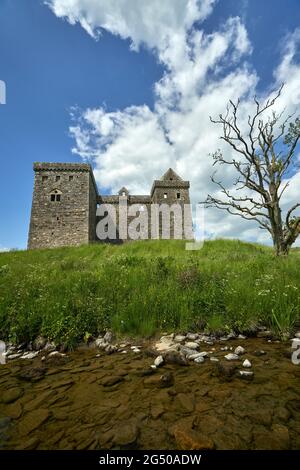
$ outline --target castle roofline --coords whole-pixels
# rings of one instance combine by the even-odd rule
[[[89,172],[91,176],[96,193],[98,196],[98,190],[93,171],[92,166],[88,163],[73,163],[51,162],[34,162],[33,167],[34,171],[71,171]]]

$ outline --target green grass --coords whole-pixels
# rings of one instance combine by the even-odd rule
[[[282,335],[289,333],[300,318],[300,250],[293,250],[288,258],[275,258],[271,249],[258,245],[229,240],[207,241],[201,251],[186,251],[184,241],[138,241],[119,246],[104,244],[68,248],[4,253],[0,253],[0,339],[16,342],[32,341],[39,333],[59,343],[72,347],[85,336],[95,335],[110,327],[120,334],[149,336],[161,331],[183,331],[206,327],[207,331],[248,330],[262,324],[269,326]]]

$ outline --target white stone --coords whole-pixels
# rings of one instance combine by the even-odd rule
[[[151,368],[155,370],[157,368],[156,365],[154,365],[154,364],[150,366]]]
[[[227,351],[228,349],[228,348],[226,345],[225,347],[221,347],[220,350],[223,351]]]
[[[215,357],[210,357],[210,361],[213,362],[219,362],[219,359]]]
[[[239,374],[242,376],[246,376],[250,377],[248,376],[253,376],[253,372],[251,371],[241,371],[243,370],[239,371]]]
[[[8,359],[15,359],[20,357],[21,355],[21,353],[18,353],[14,354],[10,354],[8,357]]]
[[[199,335],[194,333],[188,333],[186,336],[187,339],[193,341],[197,340],[199,337]]]
[[[242,365],[244,368],[251,368],[252,364],[251,363],[248,359],[245,359]]]
[[[200,356],[196,358],[195,357],[194,362],[199,363],[203,363],[204,361],[204,357],[202,356]]]
[[[300,338],[295,337],[291,340],[292,342],[292,346],[293,344],[295,348],[295,345],[297,348],[298,344],[300,347]]]
[[[61,357],[66,356],[66,354],[58,352],[59,351],[55,351],[51,352],[48,356],[49,357]]]
[[[199,348],[199,344],[195,342],[186,342],[185,345],[187,348],[192,349],[194,350]]]
[[[134,353],[138,353],[142,351],[138,348],[136,348],[132,350]]]
[[[126,354],[127,352],[128,351],[124,350],[120,353],[122,354]]]
[[[36,357],[39,353],[38,351],[34,352],[28,352],[24,353],[21,357],[21,359],[32,359]]]
[[[163,357],[160,355],[161,356],[157,356],[154,362],[154,365],[157,367],[159,367],[164,361]]]
[[[189,355],[186,357],[190,360],[194,360],[199,357],[203,357],[201,353],[197,352],[194,353]]]
[[[245,335],[239,334],[238,337],[238,339],[242,339],[242,340],[246,339],[246,336]]]
[[[182,335],[176,335],[174,339],[175,342],[178,343],[179,343],[185,340],[186,338],[186,336]]]
[[[300,331],[298,332],[295,333],[295,338],[300,339]]]
[[[230,361],[234,360],[238,360],[239,358],[240,357],[236,354],[230,353],[224,356],[226,360]]]
[[[237,346],[234,352],[235,354],[240,355],[244,354],[245,353],[245,349],[241,346]]]

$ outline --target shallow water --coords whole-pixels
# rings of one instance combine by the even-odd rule
[[[97,350],[78,350],[63,358],[52,358],[42,362],[39,356],[33,360],[15,360],[0,366],[0,448],[5,449],[178,449],[300,449],[300,366],[294,365],[285,353],[287,346],[277,343],[269,343],[261,339],[248,339],[243,341],[235,340],[226,342],[226,346],[242,344],[247,353],[242,357],[250,359],[254,373],[253,381],[248,382],[235,375],[227,378],[217,374],[216,365],[206,359],[204,364],[184,366],[173,364],[164,365],[152,375],[144,375],[153,361],[143,348],[141,353],[113,354],[96,356]],[[216,344],[216,356],[223,364],[225,352],[219,349],[225,344]],[[258,358],[253,352],[262,349],[267,352]],[[163,374],[166,380],[159,379]],[[239,370],[242,361],[238,361]]]

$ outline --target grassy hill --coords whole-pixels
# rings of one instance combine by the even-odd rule
[[[0,253],[0,339],[16,342],[30,341],[40,334],[71,347],[85,336],[94,335],[110,327],[121,334],[136,335],[151,335],[159,331],[176,331],[192,330],[200,327],[212,331],[230,330],[245,331],[262,323],[282,334],[289,332],[300,318],[300,251],[294,250],[287,259],[274,258],[271,249],[259,245],[227,240],[205,242],[202,250],[191,252],[185,250],[185,243],[181,241],[138,241],[119,246],[104,244],[59,249]]]

